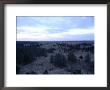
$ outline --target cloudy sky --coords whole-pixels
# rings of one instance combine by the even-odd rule
[[[92,16],[28,16],[26,17],[22,16],[18,16],[16,17],[17,23],[17,41],[75,41],[90,40],[94,40],[94,17]]]

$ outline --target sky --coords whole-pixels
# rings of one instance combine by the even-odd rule
[[[94,16],[17,16],[16,19],[16,23],[17,27],[16,25],[17,33],[17,41],[82,41],[86,40],[87,41],[92,40],[93,42],[94,38]]]

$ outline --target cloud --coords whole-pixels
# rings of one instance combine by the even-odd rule
[[[34,27],[24,26],[22,27],[18,27],[17,30],[17,40],[21,40],[26,41],[24,40],[35,41],[45,41],[60,40],[73,40],[78,39],[76,37],[80,38],[78,37],[82,36],[87,35],[86,36],[88,35],[93,34],[94,34],[93,29],[92,28],[88,29],[74,28],[69,29],[64,31],[59,32],[55,32],[53,33],[48,30],[53,29],[45,26]],[[82,41],[84,39],[81,37]]]
[[[21,26],[23,27],[18,27],[17,30],[19,34],[19,32],[24,33],[48,33],[48,30],[47,32],[48,27],[40,26],[42,27],[38,26],[40,27],[35,27],[25,26]]]
[[[82,29],[78,28],[74,28],[67,31],[68,32],[64,32],[61,34],[68,35],[78,35],[89,34],[94,33],[93,30],[94,29]]]

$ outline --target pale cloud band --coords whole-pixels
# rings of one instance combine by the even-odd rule
[[[80,37],[83,36],[81,37],[88,35],[93,35],[94,33],[94,29],[92,28],[85,29],[77,28],[72,28],[62,32],[58,32],[54,33],[49,32],[48,28],[49,30],[50,28],[43,26],[45,27],[41,26],[43,27],[36,27],[22,26],[24,27],[19,27],[16,29],[22,32],[17,33],[17,40],[20,41],[26,41],[24,40],[31,41],[53,41],[66,40],[70,40],[68,39],[73,40],[75,40],[77,36],[78,37]],[[79,40],[81,40],[80,38]],[[82,39],[83,41],[83,38]]]

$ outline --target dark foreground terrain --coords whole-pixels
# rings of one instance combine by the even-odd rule
[[[92,41],[40,41],[42,42],[38,41],[35,42],[31,41],[17,41],[16,44],[16,74],[94,74],[94,42]]]

